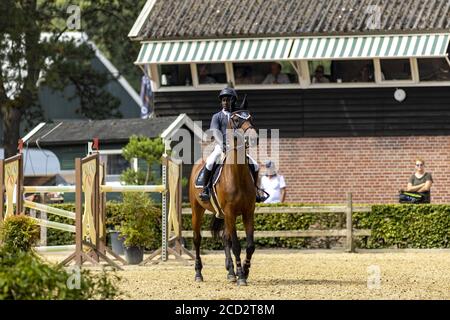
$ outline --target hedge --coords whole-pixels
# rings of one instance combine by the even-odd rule
[[[371,212],[355,212],[353,218],[354,229],[370,229],[373,234],[369,237],[358,237],[355,244],[360,248],[450,248],[449,240],[450,236],[450,205],[440,205],[426,204],[416,205],[400,204],[398,205],[373,205]],[[276,213],[272,214],[255,214],[255,230],[295,230],[345,228],[345,215],[337,213],[310,214]],[[346,238],[332,237],[322,238],[262,238],[254,239],[258,248],[328,248],[342,245]],[[74,244],[73,234],[48,228],[48,245]],[[116,202],[107,202],[107,226],[109,230],[120,223],[120,216],[121,204]],[[222,249],[221,241],[206,238],[202,240],[202,249]],[[183,215],[182,225],[184,230],[191,230],[191,215]],[[74,221],[48,214],[49,220],[73,224]],[[211,215],[205,215],[201,230],[209,230]],[[53,205],[64,210],[74,211],[74,204],[67,204]],[[238,217],[237,230],[243,230],[242,220]],[[192,241],[187,238],[187,248],[192,249]],[[302,204],[287,204],[291,206],[302,206]],[[244,239],[241,245],[245,245]],[[266,207],[271,205],[260,205]]]

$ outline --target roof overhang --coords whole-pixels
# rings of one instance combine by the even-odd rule
[[[143,42],[138,58],[134,64],[150,64],[225,62],[278,61],[289,60],[350,59],[379,58],[446,57],[450,38],[450,34],[446,33],[427,34],[375,35],[341,36],[297,37],[254,39],[188,40]]]

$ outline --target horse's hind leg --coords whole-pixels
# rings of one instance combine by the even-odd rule
[[[243,221],[246,233],[246,240],[247,244],[246,253],[246,259],[243,266],[243,270],[245,278],[246,279],[248,278],[250,266],[251,266],[251,259],[253,254],[255,250],[254,237],[254,218],[253,214],[244,214],[243,217]]]
[[[196,255],[195,262],[195,281],[199,282],[203,282],[203,277],[201,273],[202,269],[202,263],[200,255],[201,235],[201,225],[202,219],[205,209],[201,207],[199,203],[195,201],[191,201],[192,215],[193,240],[195,248]]]
[[[224,232],[223,236],[223,240],[225,255],[226,256],[225,261],[225,266],[228,273],[227,277],[228,281],[235,282],[236,280],[236,275],[234,271],[234,267],[233,260],[231,254],[232,241],[231,241],[230,237],[227,237]]]

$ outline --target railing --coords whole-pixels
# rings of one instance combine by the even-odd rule
[[[353,228],[352,217],[354,212],[371,212],[371,206],[353,205],[351,192],[347,196],[347,201],[345,205],[327,206],[305,206],[297,207],[293,206],[287,207],[256,207],[255,214],[293,213],[296,214],[310,213],[314,214],[327,213],[341,213],[346,214],[346,229],[308,230],[285,230],[263,231],[254,231],[254,238],[283,237],[346,237],[346,251],[350,252],[354,252],[354,237],[371,235],[371,230],[367,229],[361,229],[357,230]],[[186,238],[193,238],[193,230],[184,230],[181,235]],[[191,215],[191,208],[182,208],[182,214],[187,215]],[[207,231],[201,231],[201,237],[212,237],[211,232]],[[245,237],[245,231],[237,231],[238,237]],[[213,214],[207,211],[206,214]]]

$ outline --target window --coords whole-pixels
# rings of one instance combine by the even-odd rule
[[[235,82],[236,85],[265,84],[273,84],[271,85],[298,83],[298,79],[297,74],[292,66],[289,62],[264,62],[262,63],[234,63],[233,66]]]
[[[309,70],[311,77],[311,83],[351,83],[356,82],[363,83],[374,82],[375,79],[374,74],[373,60],[337,60],[333,61],[329,60],[320,60],[318,61],[310,61],[308,64]]]
[[[380,60],[381,70],[381,80],[412,80],[410,60],[408,59],[384,59]]]
[[[209,64],[197,64],[198,81],[200,85],[209,84],[222,84],[227,83],[227,79],[226,74],[225,65],[221,63],[211,63]]]
[[[442,58],[426,58],[422,59],[417,59],[420,77],[420,81],[450,81],[450,67],[446,59]]]
[[[130,163],[120,154],[102,154],[101,157],[101,161],[105,162],[106,164],[106,174],[109,175],[118,175],[122,174],[123,171],[131,167]]]
[[[192,86],[192,79],[190,65],[188,64],[182,64],[178,65],[158,65],[158,73],[160,76],[160,81],[161,87],[172,86]]]

